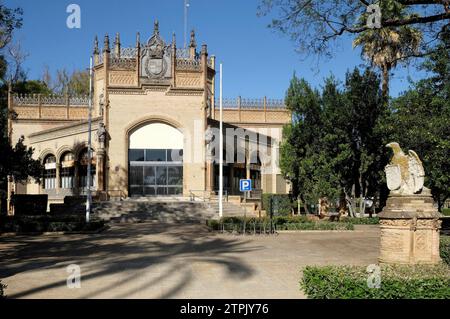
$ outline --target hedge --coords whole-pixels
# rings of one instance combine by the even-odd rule
[[[441,236],[440,239],[440,255],[442,259],[442,261],[446,263],[448,265],[450,265],[450,236]]]
[[[262,209],[266,211],[269,215],[271,210],[274,216],[290,216],[292,213],[292,209],[296,208],[297,204],[293,202],[289,194],[266,194],[268,193],[262,195]]]
[[[14,207],[14,214],[18,216],[25,215],[43,215],[47,213],[47,209],[48,195],[20,195],[16,194],[12,196],[12,200]]]
[[[378,225],[379,223],[379,218],[377,217],[371,217],[373,218],[367,217],[360,218],[354,217],[343,217],[342,216],[341,221],[346,223],[350,223],[354,225]]]
[[[283,216],[279,216],[272,219],[273,226],[277,231],[284,230],[353,230],[354,228],[352,224],[348,223],[323,221],[313,221],[309,220],[304,216],[289,217]],[[243,232],[244,222],[248,231],[255,231],[255,228],[262,229],[270,229],[270,225],[271,221],[270,218],[248,218],[244,219],[243,217],[225,217],[218,221],[216,220],[208,220],[207,225],[213,230],[222,230]]]
[[[381,283],[379,288],[369,288],[368,281],[369,274],[365,267],[357,266],[328,266],[322,267],[312,266],[308,266],[303,269],[303,275],[300,286],[310,299],[450,299],[450,268],[444,264],[440,264],[435,266],[399,266],[385,265],[381,266]]]
[[[442,209],[442,214],[445,216],[450,216],[450,208],[444,208],[446,209]]]
[[[88,231],[94,231],[102,228],[105,226],[105,222],[101,220],[93,220],[89,223],[86,223],[84,216],[60,216],[45,215],[41,216],[24,216],[4,217],[0,218],[0,232],[31,233],[56,232]]]

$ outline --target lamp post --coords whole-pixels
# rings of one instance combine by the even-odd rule
[[[92,181],[91,171],[92,169],[91,165],[92,157],[92,83],[93,61],[91,56],[90,60],[89,77],[89,89],[88,124],[88,149],[87,180],[87,189],[86,212],[86,223],[89,223],[90,219],[91,208],[92,202],[91,185]]]
[[[223,67],[221,63],[220,66],[220,127],[219,148],[220,146],[219,155],[220,156],[219,163],[219,217],[222,218],[223,216],[223,142],[224,144],[223,137],[223,73],[222,71]]]

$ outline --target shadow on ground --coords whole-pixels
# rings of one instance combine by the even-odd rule
[[[92,298],[110,289],[121,293],[116,298],[123,298],[138,292],[143,288],[148,289],[167,280],[171,282],[170,288],[158,295],[162,298],[171,298],[195,280],[190,267],[193,262],[211,264],[223,267],[228,276],[237,280],[242,280],[253,276],[255,270],[239,258],[239,254],[262,248],[258,246],[248,245],[248,241],[231,237],[227,238],[215,236],[207,231],[206,227],[195,225],[179,227],[175,224],[137,224],[135,225],[118,225],[103,233],[94,235],[53,236],[49,237],[4,237],[0,239],[0,278],[6,278],[25,273],[44,269],[58,271],[71,264],[87,265],[95,262],[95,267],[89,267],[82,277],[83,282],[105,278],[118,274],[119,281],[109,282],[105,279],[104,283],[81,297]],[[66,282],[55,277],[54,281],[47,280],[41,285],[34,285],[9,296],[13,298],[24,298],[66,285]],[[143,272],[154,272],[151,278],[143,276]],[[133,280],[139,284],[128,285]]]

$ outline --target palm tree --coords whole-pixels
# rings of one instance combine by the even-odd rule
[[[353,42],[353,47],[362,46],[362,56],[376,66],[382,70],[382,91],[385,103],[389,96],[389,83],[390,71],[397,66],[398,62],[417,52],[422,40],[422,33],[417,29],[407,26],[392,28],[370,29],[359,34]]]

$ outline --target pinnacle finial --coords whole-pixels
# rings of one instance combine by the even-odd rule
[[[137,32],[136,37],[136,47],[139,47],[140,45],[140,32]]]
[[[190,47],[196,47],[195,31],[193,30],[192,29],[190,36]]]
[[[176,36],[175,32],[173,32],[172,37],[172,44],[175,48],[176,44]]]
[[[98,38],[99,37],[95,36],[94,45],[94,52],[93,50],[94,55],[98,55],[99,53]]]
[[[155,20],[154,25],[154,33],[155,35],[159,35],[159,21],[157,20]]]
[[[120,44],[120,35],[117,31],[115,39],[115,43],[116,45]]]
[[[103,51],[105,52],[109,52],[110,50],[109,35],[105,35],[104,42],[104,46]]]

